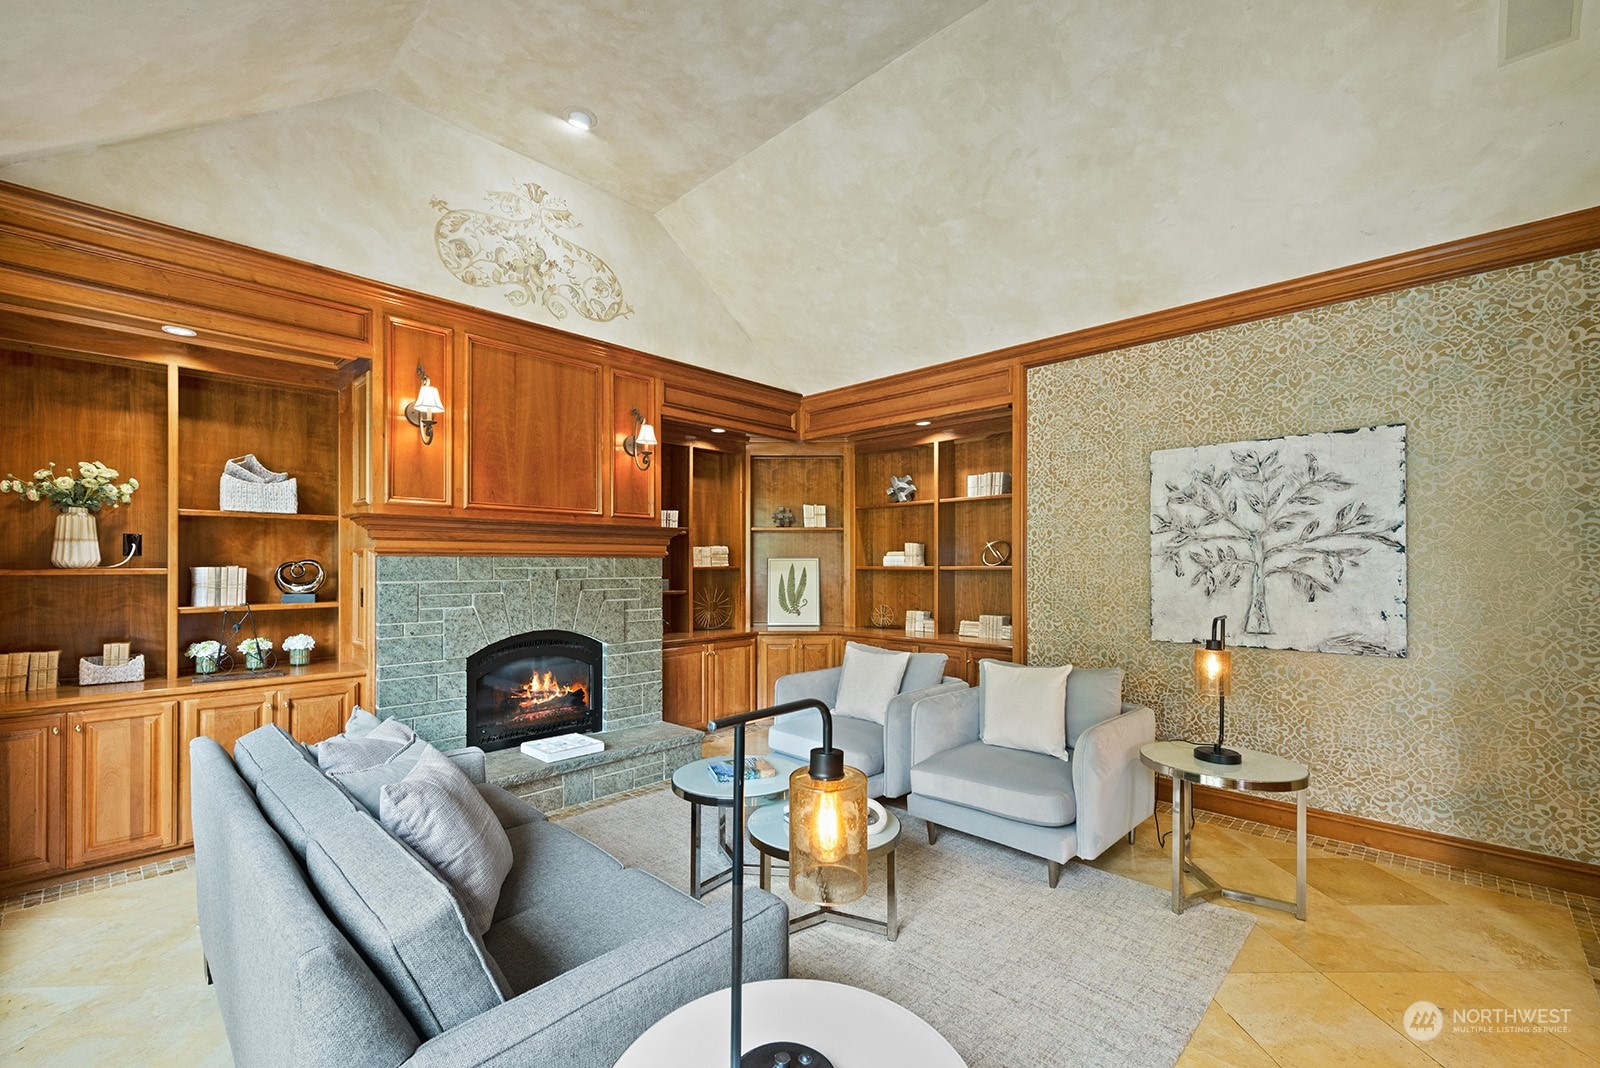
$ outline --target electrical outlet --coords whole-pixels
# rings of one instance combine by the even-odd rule
[[[129,555],[136,556],[142,555],[142,547],[143,537],[142,533],[125,533],[123,537],[122,550],[125,557]]]

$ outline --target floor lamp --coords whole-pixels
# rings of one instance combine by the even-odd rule
[[[811,750],[809,764],[795,770],[789,779],[790,889],[797,897],[815,904],[840,905],[860,898],[866,890],[867,854],[866,778],[860,770],[845,765],[842,751],[833,747],[831,711],[822,701],[806,698],[763,709],[719,718],[706,724],[708,732],[734,726],[733,779],[732,979],[730,989],[730,1068],[781,1068],[785,1066],[832,1068],[830,1060],[803,1043],[784,1041],[769,1043],[742,1054],[742,1002],[745,725],[752,721],[808,709],[818,710],[822,720],[822,745]]]

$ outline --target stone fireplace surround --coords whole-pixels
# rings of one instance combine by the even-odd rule
[[[483,556],[379,556],[377,563],[377,712],[403,721],[441,749],[466,744],[466,657],[489,643],[531,630],[564,629],[592,636],[605,644],[604,693],[606,752],[545,765],[511,749],[488,754],[489,777],[546,812],[667,779],[677,767],[700,756],[702,733],[662,722],[660,561],[654,558]]]

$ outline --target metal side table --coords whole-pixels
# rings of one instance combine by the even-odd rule
[[[1217,896],[1290,912],[1302,921],[1306,918],[1306,811],[1305,792],[1309,783],[1308,767],[1277,756],[1234,746],[1243,758],[1241,764],[1223,765],[1199,761],[1194,755],[1195,742],[1157,741],[1141,747],[1141,762],[1156,773],[1170,777],[1172,785],[1172,911],[1180,915],[1188,905]],[[1294,792],[1296,796],[1296,900],[1291,902],[1222,886],[1191,860],[1192,787],[1196,784],[1228,790],[1256,792]],[[1186,894],[1183,875],[1191,874],[1205,886],[1203,890]]]
[[[729,882],[739,867],[728,853],[727,814],[733,803],[733,782],[720,783],[712,775],[708,767],[716,760],[732,760],[726,757],[698,759],[675,770],[671,780],[674,793],[690,803],[690,853],[689,894],[696,899]],[[791,772],[802,766],[801,762],[775,754],[765,754],[760,757],[772,764],[778,774],[771,777],[745,780],[745,799],[747,809],[779,799],[786,793]],[[709,876],[703,874],[701,819],[703,806],[716,806],[718,814],[718,843],[729,862],[729,867]]]
[[[886,855],[887,883],[887,912],[885,921],[857,915],[826,905],[790,920],[790,933],[828,922],[834,922],[860,929],[883,934],[888,941],[895,941],[898,933],[895,851],[900,841],[902,826],[894,812],[886,808],[884,825],[867,837],[868,858]],[[789,859],[789,828],[785,805],[769,805],[751,813],[747,825],[751,840],[761,854],[759,887],[771,890],[772,863],[774,859],[787,865]]]

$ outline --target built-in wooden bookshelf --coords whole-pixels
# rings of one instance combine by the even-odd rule
[[[663,629],[669,637],[702,630],[743,631],[747,625],[744,573],[744,463],[742,438],[723,443],[684,441],[681,436],[675,441],[668,439],[659,447],[662,508],[679,512],[679,526],[669,542],[663,565]],[[696,623],[696,605],[709,601],[728,606],[726,626],[705,628]],[[728,565],[694,565],[694,546],[727,545],[730,553]],[[664,427],[664,434],[682,434],[673,428]]]
[[[749,454],[750,510],[751,619],[755,626],[776,625],[783,621],[773,618],[768,601],[768,561],[774,558],[818,559],[820,621],[823,627],[846,626],[851,615],[846,592],[851,586],[846,553],[847,443],[794,444],[769,442],[752,444]],[[824,505],[828,526],[804,527],[805,504]],[[793,526],[776,526],[773,516],[782,507],[793,512]]]

